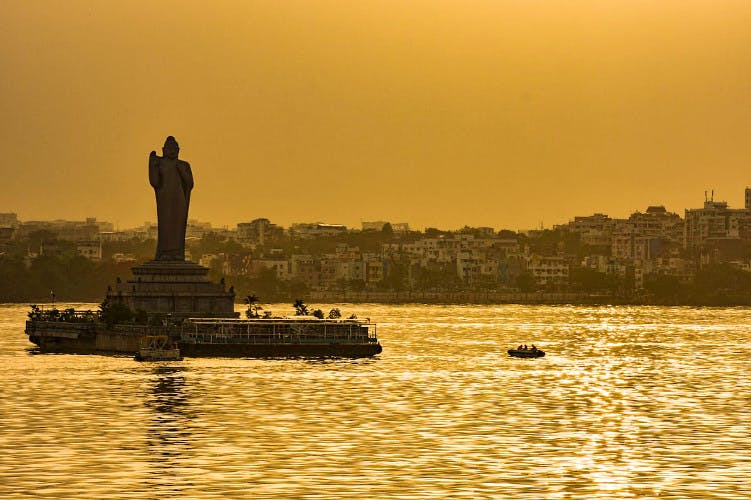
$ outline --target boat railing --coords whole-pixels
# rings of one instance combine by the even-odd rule
[[[75,323],[91,323],[96,322],[99,318],[99,312],[90,310],[77,310],[73,308],[67,308],[59,309],[55,306],[35,305],[31,305],[32,311],[27,315],[31,321],[44,322]]]
[[[113,329],[121,333],[136,335],[167,335],[180,333],[176,327],[143,325],[133,324],[118,324],[113,326]]]

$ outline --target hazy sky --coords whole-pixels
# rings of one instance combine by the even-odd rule
[[[222,225],[264,217],[281,224],[316,220],[358,227],[361,220],[406,221],[416,227],[458,228],[466,224],[516,229],[552,224],[597,211],[620,217],[655,203],[677,212],[701,205],[705,188],[736,206],[743,206],[743,189],[751,183],[751,1],[532,0],[174,1],[0,1],[0,211],[17,211],[21,220],[97,216],[125,227],[156,219],[154,196],[147,177],[147,156],[171,134],[181,143],[181,157],[191,163],[196,181],[190,216]]]

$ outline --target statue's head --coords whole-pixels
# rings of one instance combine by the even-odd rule
[[[164,145],[162,149],[164,157],[170,159],[177,159],[179,151],[179,146],[176,140],[173,136],[168,136],[165,141]]]

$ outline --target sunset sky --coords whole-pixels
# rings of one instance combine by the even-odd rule
[[[362,220],[384,220],[451,229],[467,225],[517,229],[562,223],[575,216],[601,212],[620,217],[653,204],[664,204],[671,212],[700,206],[708,188],[735,207],[743,206],[743,189],[751,183],[751,2],[714,0],[612,1],[527,0],[185,1],[26,1],[0,1],[0,212],[17,212],[21,220],[97,217],[128,228],[156,218],[154,196],[147,177],[147,156],[173,134],[181,144],[181,157],[192,164],[196,183],[189,216],[224,226],[263,216],[285,226],[293,222],[321,221],[359,227]]]

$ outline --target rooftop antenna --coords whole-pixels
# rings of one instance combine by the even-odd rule
[[[714,191],[713,189],[711,192],[711,200],[709,200],[713,202],[714,192]]]
[[[707,191],[706,189],[704,193],[705,195],[705,202],[709,201],[708,200],[707,195]]]

